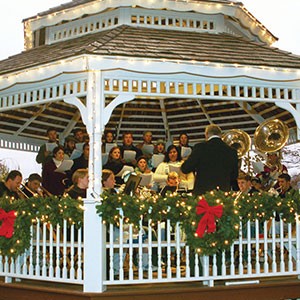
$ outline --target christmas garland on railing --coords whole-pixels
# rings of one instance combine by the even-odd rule
[[[205,255],[212,255],[224,250],[228,250],[234,241],[238,238],[240,220],[243,224],[249,221],[254,221],[256,218],[260,222],[266,221],[272,218],[275,212],[280,215],[285,222],[291,223],[295,222],[295,213],[300,214],[300,195],[296,192],[287,194],[284,200],[272,193],[256,193],[252,195],[241,195],[235,192],[229,193],[215,190],[198,197],[186,194],[174,194],[168,193],[165,197],[150,194],[146,197],[130,196],[122,194],[112,194],[103,191],[101,204],[96,206],[97,212],[102,218],[103,222],[113,224],[118,226],[119,218],[123,217],[124,222],[132,225],[138,227],[141,217],[147,223],[150,219],[154,224],[158,221],[163,221],[168,219],[172,225],[181,222],[180,225],[185,233],[187,242],[191,249]]]
[[[0,255],[15,257],[23,253],[30,245],[31,234],[30,233],[30,226],[35,223],[38,218],[42,222],[54,225],[55,227],[58,223],[62,227],[64,220],[67,220],[67,226],[73,225],[77,228],[81,228],[83,221],[83,210],[82,201],[73,199],[68,196],[59,197],[55,196],[45,197],[34,197],[26,199],[17,199],[6,197],[0,198]]]

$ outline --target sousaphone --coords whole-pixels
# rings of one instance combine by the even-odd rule
[[[257,128],[254,134],[254,143],[256,149],[263,153],[267,153],[279,151],[285,145],[288,140],[289,136],[289,131],[288,126],[278,119],[274,119],[272,120],[268,120],[264,122],[259,126]]]
[[[225,143],[226,143],[233,148],[237,150],[238,158],[241,159],[250,149],[251,143],[251,139],[250,137],[245,131],[237,129],[232,129],[225,133],[224,134],[222,138]]]

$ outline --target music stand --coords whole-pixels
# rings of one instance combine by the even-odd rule
[[[128,179],[125,185],[124,192],[125,194],[129,195],[132,193],[130,192],[135,193],[136,190],[141,180],[141,177],[136,175],[131,174]]]

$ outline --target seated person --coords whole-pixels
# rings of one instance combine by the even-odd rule
[[[112,170],[108,169],[103,169],[102,172],[102,176],[101,181],[103,190],[109,191],[110,193],[115,194],[116,192],[115,185],[116,183],[115,176]]]
[[[167,185],[161,190],[160,194],[164,197],[165,197],[167,192],[169,192],[173,193],[177,192],[179,185],[179,177],[177,173],[175,172],[171,172],[168,174],[167,181]]]
[[[259,192],[263,192],[263,189],[262,184],[260,178],[256,177],[253,177],[251,180],[251,184],[253,188]]]
[[[0,182],[0,197],[12,197],[16,199],[18,199],[22,197],[22,195],[19,195],[18,190],[20,187],[22,180],[22,175],[20,171],[16,170],[13,170],[9,172],[5,180],[5,182]]]
[[[41,188],[42,178],[39,174],[35,173],[31,174],[30,175],[22,190],[26,195],[28,198],[33,197],[39,196],[43,197],[44,195],[44,194]]]
[[[72,180],[73,184],[70,189],[67,190],[67,193],[70,197],[75,199],[86,198],[86,192],[89,184],[88,169],[77,169],[74,173],[72,177]]]
[[[238,176],[237,181],[239,189],[239,191],[243,194],[247,194],[251,195],[255,192],[258,192],[258,190],[257,190],[252,186],[251,181],[251,176],[245,173],[241,172],[240,172]]]

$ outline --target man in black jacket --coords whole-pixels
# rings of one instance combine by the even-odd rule
[[[182,172],[186,174],[190,172],[194,172],[196,176],[194,187],[194,194],[199,195],[217,188],[223,191],[230,191],[232,186],[235,185],[238,174],[238,160],[237,151],[221,140],[222,133],[219,126],[212,124],[206,127],[205,134],[206,142],[196,144],[190,156],[183,164],[181,168]]]

